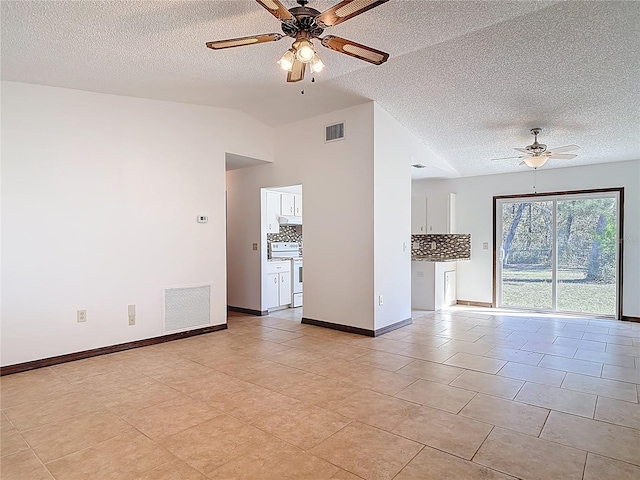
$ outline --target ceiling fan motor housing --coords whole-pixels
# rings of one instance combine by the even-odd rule
[[[297,37],[299,32],[308,32],[311,37],[317,37],[323,33],[324,28],[318,25],[315,18],[321,13],[317,10],[305,6],[301,6],[290,9],[289,11],[296,19],[295,23],[283,22],[281,23],[282,30],[285,34],[293,38]]]
[[[546,150],[547,146],[543,144],[538,143],[537,139],[537,135],[541,133],[542,129],[540,128],[531,128],[531,132],[534,136],[534,140],[533,144],[526,146],[525,149],[531,152],[535,155],[538,155],[542,153]]]

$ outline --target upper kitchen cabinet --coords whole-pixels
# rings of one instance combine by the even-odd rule
[[[266,196],[265,222],[266,226],[266,233],[280,233],[280,227],[283,225],[302,225],[302,193],[264,189]],[[282,190],[286,189],[290,190],[296,186],[291,187],[281,187]],[[301,187],[297,190],[300,191]]]
[[[302,217],[302,195],[300,195],[296,194],[295,196],[294,194],[294,216],[301,217]]]
[[[281,194],[277,192],[271,191],[266,191],[266,229],[267,233],[279,233],[280,229],[278,218],[280,214],[281,210]]]
[[[413,196],[411,198],[411,234],[423,234],[427,233],[427,200],[425,197]]]
[[[432,234],[446,234],[457,233],[456,218],[456,195],[453,193],[447,193],[443,194],[431,195],[427,196],[426,211],[427,228],[425,233]]]
[[[281,194],[280,213],[281,215],[290,216],[294,216],[295,200],[295,194],[283,193]]]

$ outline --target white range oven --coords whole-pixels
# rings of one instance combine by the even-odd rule
[[[291,279],[292,291],[292,307],[297,307],[302,306],[303,278],[303,265],[300,251],[302,246],[297,242],[273,242],[270,244],[271,258],[290,259],[292,263],[291,268],[292,275]]]
[[[301,257],[297,258],[292,258],[292,307],[297,307],[302,306],[303,278],[303,265],[302,258]]]

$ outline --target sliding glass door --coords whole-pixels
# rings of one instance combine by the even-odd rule
[[[575,313],[618,317],[620,219],[619,215],[620,191],[557,195],[495,198],[496,238],[496,306],[542,311]]]
[[[502,261],[502,298],[501,306],[532,308],[540,310],[548,310],[553,308],[553,270],[552,266],[553,244],[552,228],[553,224],[553,202],[541,200],[537,201],[515,201],[502,203],[502,218],[503,230],[500,254]]]

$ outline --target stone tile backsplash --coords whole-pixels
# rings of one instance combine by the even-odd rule
[[[412,245],[411,256],[429,257],[436,260],[439,259],[445,260],[450,259],[470,259],[471,255],[471,234],[412,234],[411,239]],[[303,242],[302,226],[282,225],[278,234],[271,233],[267,234],[267,239],[269,258],[271,250],[270,246],[272,242]],[[431,248],[433,243],[436,248]]]
[[[267,241],[270,245],[271,242],[302,242],[302,227],[293,225],[280,225],[280,232],[276,234],[274,233],[267,233]]]
[[[267,236],[268,254],[268,258],[271,258],[271,242],[297,242],[301,243],[303,239],[302,232],[302,226],[288,225],[280,225],[280,232],[276,234],[274,233],[268,233]]]
[[[444,260],[451,259],[470,259],[471,255],[471,234],[411,234],[412,249],[411,252],[412,256],[429,257],[435,259],[440,259]]]

